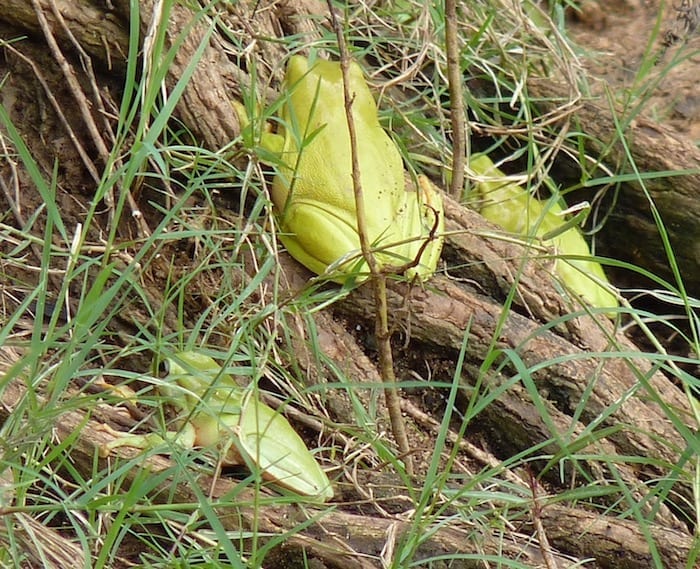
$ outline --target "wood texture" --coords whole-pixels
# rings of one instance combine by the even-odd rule
[[[639,183],[631,181],[620,185],[609,220],[599,235],[606,256],[633,263],[675,284],[675,279],[669,267],[671,266],[652,212],[652,202],[662,220],[686,288],[692,296],[700,297],[700,161],[700,147],[675,134],[672,130],[641,115],[628,119],[630,111],[614,110],[601,97],[582,101],[574,116],[574,122],[587,134],[584,141],[590,155],[605,162],[615,171],[630,174],[637,170],[644,173],[644,189]],[[527,85],[531,96],[542,100],[537,105],[544,111],[551,110],[566,93],[565,87],[553,81],[540,80]],[[637,286],[648,283],[639,277],[627,275],[628,286]],[[577,192],[584,199],[591,199],[593,189]],[[609,206],[616,188],[610,188],[604,206]]]

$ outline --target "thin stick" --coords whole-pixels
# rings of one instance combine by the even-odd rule
[[[462,79],[459,54],[459,47],[457,29],[457,21],[456,0],[445,0],[445,33],[447,64],[447,71],[451,108],[451,116],[453,147],[452,160],[452,174],[450,188],[450,192],[453,198],[459,201],[463,192],[465,158],[467,150],[467,138],[462,85]]]
[[[343,79],[343,89],[351,152],[352,175],[359,237],[362,252],[370,271],[375,300],[375,335],[379,350],[379,365],[382,379],[385,384],[384,394],[394,436],[399,452],[404,458],[405,469],[408,474],[413,474],[413,462],[400,404],[400,399],[396,385],[390,340],[391,336],[388,324],[388,311],[386,289],[386,275],[380,268],[372,252],[366,221],[357,147],[358,142],[352,112],[354,97],[349,90],[349,70],[350,58],[344,38],[342,28],[334,13],[332,3],[328,0],[328,6],[332,24],[337,36],[340,55],[340,62]]]
[[[92,115],[91,106],[77,78],[72,66],[64,56],[55,38],[39,0],[32,0],[32,4],[44,37],[55,60],[61,70],[80,112],[85,126],[104,164],[109,165],[109,150]],[[121,188],[131,209],[132,216],[137,223],[142,235],[146,236],[150,235],[150,231],[136,202],[127,188]],[[115,203],[112,188],[104,196],[105,202],[109,209],[110,222],[113,222],[114,209]],[[95,181],[99,184],[100,177],[94,164],[91,160],[83,158],[84,163]],[[60,13],[54,2],[50,2],[55,17],[64,29],[68,29]],[[101,107],[101,102],[97,107]],[[94,93],[98,96],[99,92]]]

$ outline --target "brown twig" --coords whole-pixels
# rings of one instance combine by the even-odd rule
[[[455,200],[460,200],[463,191],[465,158],[467,151],[468,137],[467,137],[461,74],[457,28],[457,21],[456,0],[445,0],[445,35],[447,62],[447,71],[451,108],[452,138],[453,143],[452,168],[452,174],[450,188],[450,193]]]
[[[343,90],[350,143],[353,186],[355,201],[358,231],[362,253],[370,271],[375,303],[375,334],[379,352],[379,368],[385,386],[384,393],[393,433],[399,452],[403,456],[407,474],[413,474],[413,461],[403,418],[393,365],[393,358],[390,341],[391,337],[388,322],[388,310],[386,288],[387,274],[380,267],[373,254],[366,221],[357,147],[358,143],[352,112],[354,97],[349,88],[349,70],[350,58],[344,38],[342,29],[333,9],[332,3],[328,0],[328,6],[332,24],[337,36],[340,55],[340,63],[343,79]]]
[[[103,128],[102,133],[108,137],[111,144],[115,143],[115,136],[111,125],[108,119],[109,115],[105,107],[92,63],[92,59],[70,29],[57,5],[55,0],[49,0],[50,6],[56,22],[60,25],[63,33],[70,42],[80,56],[80,62],[89,81],[90,87],[92,91],[92,100],[98,112],[102,122]],[[101,153],[108,150],[104,142],[100,148]],[[106,161],[107,156],[105,153],[101,158]],[[102,138],[98,132],[98,138]]]
[[[54,36],[39,0],[32,0],[32,5],[45,39],[54,58],[60,68],[79,109],[85,125],[92,141],[97,149],[101,159],[105,165],[109,164],[109,158],[110,152],[94,119],[91,110],[91,106],[79,82],[72,66],[63,54]],[[138,224],[142,235],[149,235],[150,231],[133,197],[128,189],[122,188],[134,218]],[[94,180],[99,183],[100,178],[97,168],[92,161],[81,154],[84,163]],[[110,211],[110,218],[114,214],[114,196],[110,189],[105,195],[104,199]],[[64,30],[68,30],[60,12],[52,1],[51,6],[53,14]],[[83,50],[82,55],[87,58],[87,54]],[[101,101],[97,106],[102,109]],[[93,91],[97,86],[93,84]],[[97,97],[100,92],[95,92]],[[70,33],[71,39],[75,42]]]
[[[542,511],[542,507],[541,500],[538,494],[539,483],[532,473],[528,472],[532,494],[532,519],[535,529],[541,554],[545,564],[546,569],[557,569],[559,566],[555,558],[544,528],[541,517]]]

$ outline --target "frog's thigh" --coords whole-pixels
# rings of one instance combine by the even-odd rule
[[[292,255],[306,265],[312,267],[306,262],[305,257],[309,260],[311,264],[321,265],[323,271],[340,257],[352,251],[360,249],[359,237],[356,230],[356,221],[353,213],[348,213],[349,220],[343,220],[335,212],[316,206],[302,203],[290,207],[286,215],[283,226],[284,231],[290,233],[283,240]]]
[[[264,476],[300,494],[320,497],[325,500],[334,496],[328,478],[307,448],[305,443],[283,416],[255,398],[251,396],[244,405],[240,422],[240,439],[244,449],[261,470]]]
[[[405,238],[416,238],[407,245],[407,249],[411,254],[406,256],[413,258],[422,245],[423,241],[420,237],[428,237],[435,227],[436,236],[442,232],[444,220],[440,217],[436,226],[436,215],[442,217],[442,197],[439,192],[426,177],[421,175],[418,179],[419,183],[420,200],[415,192],[407,192],[406,206],[403,225]]]
[[[591,306],[597,308],[616,308],[618,304],[617,298],[605,285],[608,281],[599,264],[594,261],[584,261],[576,259],[558,259],[556,265],[556,272],[567,288],[572,292],[580,296]],[[611,312],[611,318],[615,314]]]

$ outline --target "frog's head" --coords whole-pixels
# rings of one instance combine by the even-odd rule
[[[297,54],[290,58],[285,76],[285,83],[290,96],[287,106],[288,111],[293,110],[298,120],[305,121],[315,109],[325,119],[332,117],[346,120],[343,102],[343,79],[341,65],[337,62],[320,59],[310,60]],[[355,61],[351,61],[349,67],[349,86],[353,100],[353,113],[378,126],[376,103],[366,83],[362,69]]]
[[[179,352],[165,360],[164,364],[167,372],[167,376],[159,387],[159,391],[173,402],[181,402],[175,406],[186,408],[190,410],[204,400],[211,408],[219,408],[225,406],[231,407],[231,413],[234,405],[240,405],[242,390],[229,375],[223,373],[221,367],[211,357],[195,352]]]

